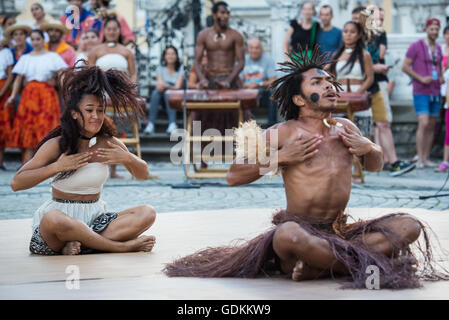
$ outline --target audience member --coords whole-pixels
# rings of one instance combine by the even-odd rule
[[[435,124],[440,112],[441,104],[440,85],[444,82],[442,71],[442,55],[441,46],[436,42],[440,28],[440,21],[435,18],[431,18],[426,21],[425,30],[427,38],[415,41],[408,48],[402,68],[403,71],[413,79],[413,96],[415,111],[418,117],[418,128],[416,134],[416,144],[418,157],[417,168],[434,167],[437,165],[429,160],[430,152],[433,144]]]
[[[45,43],[44,48],[49,51],[55,52],[59,54],[69,67],[74,65],[76,61],[76,53],[73,47],[72,47],[66,42],[62,40],[64,35],[70,33],[68,29],[58,21],[52,21],[52,22],[41,25],[41,30],[48,33],[50,39],[49,42]]]
[[[320,24],[313,19],[316,14],[315,6],[313,1],[307,1],[302,3],[301,8],[301,19],[290,20],[290,25],[286,32],[283,44],[284,53],[295,52],[301,46],[304,50],[307,46],[310,52],[313,48],[317,42],[317,35],[320,29]]]
[[[333,53],[343,44],[342,39],[342,30],[332,25],[333,11],[331,6],[327,5],[323,5],[320,9],[319,16],[321,23],[320,31],[318,33],[318,38],[317,42],[320,46],[321,50],[321,54],[328,52],[329,54],[329,60]]]
[[[263,47],[259,38],[253,38],[248,41],[248,52],[245,56],[245,66],[241,74],[244,88],[253,89],[259,89],[259,102],[260,106],[265,106],[268,110],[268,128],[276,123],[277,123],[277,104],[270,99],[273,90],[267,89],[276,78],[275,64],[271,56],[263,52]]]
[[[154,133],[155,127],[155,123],[161,102],[164,102],[166,111],[169,119],[169,124],[166,132],[170,134],[177,129],[176,120],[176,110],[170,108],[167,95],[164,93],[168,89],[181,89],[182,87],[184,76],[184,68],[180,61],[177,50],[174,46],[168,45],[162,53],[161,65],[156,69],[157,81],[156,88],[153,90],[150,103],[149,121],[144,131],[145,134],[150,134]]]

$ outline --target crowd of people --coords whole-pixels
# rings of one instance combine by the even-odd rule
[[[78,28],[68,29],[68,25],[76,23],[70,13],[63,13],[58,22],[49,18],[41,4],[35,2],[30,8],[34,21],[32,26],[17,24],[14,16],[3,16],[1,23],[0,99],[2,104],[0,110],[0,168],[3,168],[3,151],[5,147],[16,147],[23,151],[23,164],[30,159],[39,140],[57,124],[46,113],[59,117],[60,111],[54,111],[62,103],[58,93],[57,74],[65,68],[86,63],[99,66],[106,70],[112,68],[125,72],[133,82],[138,82],[134,54],[126,45],[135,41],[135,37],[125,18],[110,9],[110,0],[67,0],[71,5],[77,7],[80,13]],[[393,118],[389,99],[395,83],[387,78],[391,66],[384,63],[388,47],[386,33],[382,30],[383,10],[379,7],[378,30],[367,30],[359,20],[367,8],[358,7],[353,10],[351,19],[340,29],[332,24],[333,12],[331,5],[323,5],[317,14],[314,2],[306,1],[301,4],[299,17],[291,21],[284,37],[283,48],[286,55],[296,52],[299,48],[307,48],[309,57],[314,47],[319,45],[321,53],[328,53],[329,69],[348,92],[369,93],[371,104],[369,109],[356,112],[354,120],[364,135],[381,145],[384,156],[384,170],[388,170],[394,176],[403,174],[415,168],[434,167],[441,172],[449,170],[449,136],[446,132],[444,157],[439,167],[429,159],[435,133],[435,124],[442,108],[446,108],[446,95],[445,76],[449,77],[447,58],[449,53],[448,46],[440,47],[435,41],[439,34],[440,22],[436,19],[429,19],[426,25],[427,39],[415,42],[410,46],[402,70],[413,79],[413,98],[418,121],[416,140],[417,151],[414,159],[407,161],[398,159],[391,127]],[[276,71],[276,65],[270,55],[264,52],[261,40],[257,38],[243,39],[239,31],[234,29],[229,39],[223,38],[232,48],[225,49],[222,56],[211,49],[214,45],[202,36],[198,36],[195,54],[195,62],[190,71],[187,88],[246,88],[259,90],[259,104],[268,110],[267,128],[278,123],[277,103],[270,98],[273,92],[272,83],[280,75]],[[176,111],[169,106],[166,90],[183,88],[185,72],[176,48],[170,44],[163,51],[156,73],[157,83],[152,92],[148,110],[148,122],[142,134],[151,136],[155,131],[155,124],[160,106],[164,106],[169,120],[166,132],[170,134],[176,129]],[[219,117],[211,113],[204,112],[193,117],[204,122],[203,128],[231,128],[235,122],[233,114],[220,113]],[[40,70],[32,63],[27,62],[31,57],[38,61],[52,56],[50,52],[58,54],[62,59],[51,59],[51,65]],[[47,98],[39,106],[29,107],[30,101],[37,101],[30,88],[35,85],[38,81],[45,90],[34,90]],[[24,118],[33,118],[37,109],[46,112],[39,112],[39,117],[34,119],[35,126],[27,125]],[[444,29],[445,42],[449,42],[449,28]],[[228,29],[229,19],[227,15],[223,27]],[[252,117],[248,112],[245,119]]]

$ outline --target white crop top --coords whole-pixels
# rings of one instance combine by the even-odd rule
[[[47,52],[41,55],[35,55],[27,54],[22,56],[19,60],[15,66],[12,71],[13,73],[25,76],[27,81],[38,81],[43,82],[48,80],[56,76],[57,71],[67,68],[68,66],[62,58],[57,53],[53,52]]]
[[[345,67],[345,66],[347,62],[347,61],[343,60],[337,62],[336,66],[337,80],[342,79],[351,79],[364,80],[365,77],[362,72],[361,66],[359,62],[355,62],[352,68],[353,69],[350,69],[350,65]],[[344,66],[345,68],[343,69]]]
[[[110,53],[112,54],[107,54],[101,57],[96,60],[96,65],[100,67],[101,69],[105,70],[114,69],[125,72],[128,74],[128,61],[123,55],[115,53]]]
[[[52,187],[62,192],[76,194],[80,194],[84,195],[89,194],[96,194],[101,192],[103,184],[106,182],[109,172],[108,166],[104,164],[97,162],[93,162],[87,164],[87,165],[78,169],[70,176],[66,178],[57,181],[53,180],[51,184]]]
[[[11,51],[9,48],[5,48],[1,50],[0,51],[0,80],[5,78],[8,76],[7,75],[6,71],[8,67],[14,64],[13,56]]]

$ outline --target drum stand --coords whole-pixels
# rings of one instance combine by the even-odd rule
[[[188,141],[188,137],[190,137],[190,133],[187,129],[187,121],[186,101],[187,81],[188,77],[187,68],[187,56],[184,51],[184,40],[182,40],[181,45],[181,49],[183,53],[184,57],[183,61],[184,63],[184,73],[183,88],[184,92],[183,101],[183,127],[185,136],[184,139],[184,144],[182,152],[183,162],[184,178],[184,182],[179,184],[173,184],[171,187],[175,189],[185,189],[200,188],[200,184],[194,184],[190,183],[187,170],[187,165],[190,160],[190,152],[187,152],[190,141]]]
[[[352,173],[352,177],[355,178],[359,178],[361,179],[361,183],[364,184],[364,178],[363,167],[358,157],[354,156],[353,159],[352,164],[353,162],[353,167],[357,168],[359,172],[359,174]],[[354,114],[349,105],[350,104],[345,103],[343,104],[337,104],[337,109],[340,109],[340,111],[345,111],[349,120],[354,121]]]

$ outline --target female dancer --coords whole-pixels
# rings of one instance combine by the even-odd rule
[[[114,69],[125,72],[133,83],[137,83],[137,75],[134,55],[131,50],[127,48],[122,44],[121,27],[119,22],[115,16],[108,16],[104,22],[104,43],[92,49],[88,56],[89,65],[96,65],[103,69],[103,70]],[[116,167],[114,164],[111,168],[111,178],[123,178],[116,173]]]
[[[4,149],[9,143],[10,138],[11,122],[13,117],[14,109],[13,103],[8,105],[6,103],[10,94],[10,86],[13,81],[13,76],[12,72],[13,64],[13,57],[11,52],[9,48],[4,48],[0,50],[0,170],[6,170],[3,164]]]
[[[56,83],[54,79],[58,71],[67,68],[66,64],[58,54],[44,49],[44,36],[41,30],[37,29],[32,31],[31,35],[31,39],[34,50],[30,53],[21,57],[11,72],[17,74],[14,84],[12,94],[8,99],[7,104],[12,103],[19,92],[24,78],[27,82],[22,92],[19,105],[14,120],[12,132],[12,145],[22,150],[22,164],[26,163],[33,155],[34,150],[40,141],[53,129],[59,124],[60,110],[60,106],[58,96],[54,87]]]
[[[56,128],[41,141],[34,157],[18,171],[11,183],[11,188],[15,191],[28,189],[53,176],[52,193],[53,199],[46,202],[35,212],[33,220],[33,232],[30,245],[31,253],[47,255],[86,253],[93,250],[112,252],[151,251],[155,243],[154,236],[138,236],[152,225],[155,219],[155,211],[152,207],[144,205],[125,210],[119,213],[106,211],[106,205],[100,198],[102,187],[108,176],[108,164],[122,164],[136,179],[147,180],[149,175],[147,163],[133,155],[120,141],[112,136],[113,127],[104,118],[106,95],[111,99],[115,115],[128,115],[121,111],[130,106],[134,112],[139,113],[138,94],[135,87],[123,73],[112,70],[104,71],[95,66],[82,66],[63,71],[60,83],[62,84],[61,92],[65,108],[61,120],[61,125]]]

